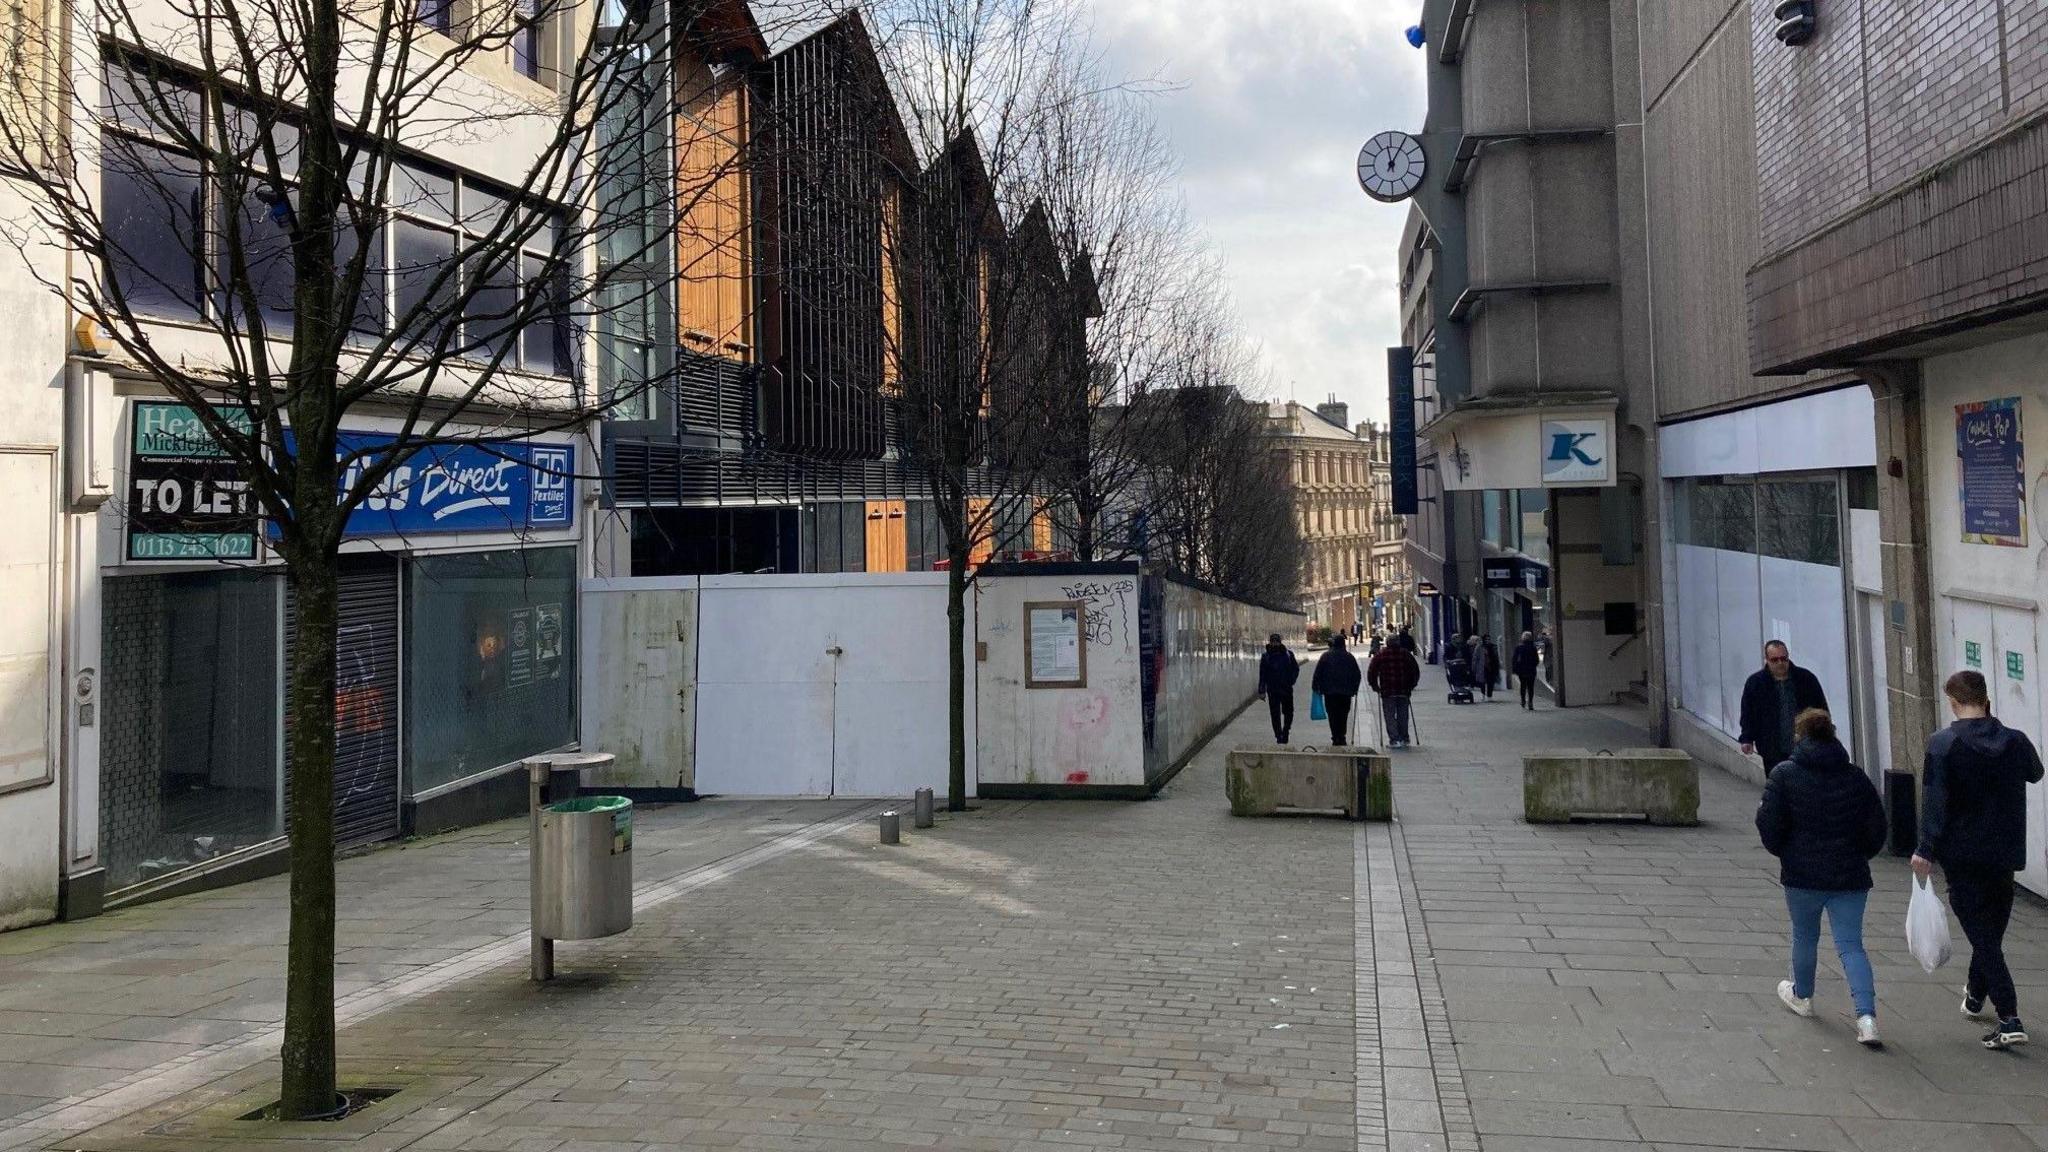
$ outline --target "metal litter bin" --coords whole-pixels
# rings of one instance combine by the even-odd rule
[[[538,883],[535,895],[535,934],[547,940],[576,940],[603,937],[626,931],[632,925],[632,801],[618,796],[585,796],[547,805],[540,810]]]

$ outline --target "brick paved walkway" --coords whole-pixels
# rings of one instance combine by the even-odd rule
[[[1518,746],[1618,747],[1639,742],[1640,733],[1588,711],[1523,713],[1510,702],[1451,709],[1438,694],[1420,705],[1432,746],[1397,762],[1402,833],[1455,1033],[1459,1064],[1486,1152],[1614,1152],[1628,1148],[1739,1148],[1903,1152],[1921,1149],[2035,1152],[2048,1147],[2048,1047],[2030,1054],[1989,1054],[1974,1043],[1983,1028],[1956,1013],[1968,950],[1958,931],[1956,960],[1930,978],[1905,953],[1902,929],[1909,878],[1903,861],[1881,856],[1865,931],[1878,982],[1884,1051],[1872,1053],[1854,1044],[1847,992],[1825,938],[1814,1019],[1793,1018],[1775,999],[1788,957],[1782,900],[1774,861],[1757,846],[1752,822],[1758,790],[1716,771],[1702,771],[1702,827],[1529,826],[1519,821],[1520,780],[1508,751]],[[2022,901],[2007,947],[2029,1015],[2048,1021],[2048,916],[2037,901]]]
[[[644,906],[630,935],[559,947],[564,980],[542,989],[524,981],[523,824],[506,824],[349,861],[344,1057],[354,1067],[480,1072],[502,1088],[410,1122],[407,1148],[611,1152],[659,1148],[1265,1148],[1552,1152],[1570,1149],[2048,1150],[2048,1082],[2030,1056],[1982,1053],[1953,1009],[1955,968],[1924,978],[1898,943],[1905,871],[1886,859],[1871,918],[1888,1050],[1873,1055],[1852,1043],[1840,979],[1827,958],[1814,1021],[1789,1017],[1771,994],[1785,953],[1778,891],[1748,824],[1754,790],[1706,772],[1702,829],[1522,825],[1517,757],[1524,747],[1634,744],[1642,738],[1610,714],[1448,706],[1421,699],[1426,746],[1396,759],[1398,824],[1230,819],[1221,796],[1221,754],[1233,742],[1262,743],[1263,716],[1248,712],[1153,803],[992,804],[883,850],[856,805],[693,805],[647,813],[637,832]],[[79,1131],[268,1059],[274,1051],[281,883],[272,881],[76,925],[0,935],[0,1073],[43,1077],[0,1124],[0,1147],[93,1145]],[[2042,1005],[2048,916],[2028,904],[2013,935],[2023,995]]]

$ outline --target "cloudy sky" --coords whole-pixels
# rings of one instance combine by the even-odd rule
[[[1402,36],[1419,14],[1418,0],[1093,0],[1095,38],[1115,73],[1165,80],[1174,87],[1158,98],[1156,111],[1183,160],[1185,194],[1192,212],[1226,262],[1237,313],[1273,372],[1275,398],[1314,403],[1333,393],[1352,405],[1352,419],[1385,419],[1384,348],[1397,342],[1395,251],[1406,209],[1369,200],[1355,181],[1356,153],[1366,138],[1383,128],[1418,129],[1423,109],[1422,57]]]

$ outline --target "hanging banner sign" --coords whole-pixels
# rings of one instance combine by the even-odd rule
[[[345,533],[350,538],[514,532],[571,528],[574,523],[576,458],[574,445],[511,441],[429,445],[411,454],[350,514]],[[362,453],[345,468],[339,483],[345,493],[398,439],[386,433],[343,431],[337,437],[337,458]],[[288,431],[287,447],[296,447]]]
[[[1391,512],[1395,515],[1418,515],[1416,424],[1414,408],[1414,364],[1412,347],[1403,346],[1388,349],[1388,387],[1390,451]]]
[[[1963,542],[2024,548],[2027,544],[2025,514],[2025,473],[2020,397],[2011,397],[1956,406],[1956,444]]]
[[[259,528],[256,506],[239,465],[189,406],[170,402],[138,401],[132,405],[126,512],[127,561],[254,560]],[[244,432],[254,429],[250,410],[224,406],[216,410],[224,423]]]

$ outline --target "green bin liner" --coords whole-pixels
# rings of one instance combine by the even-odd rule
[[[632,801],[624,797],[599,795],[578,797],[544,806],[543,811],[558,813],[609,813],[612,821],[612,839],[611,854],[616,855],[630,850],[632,846]]]

